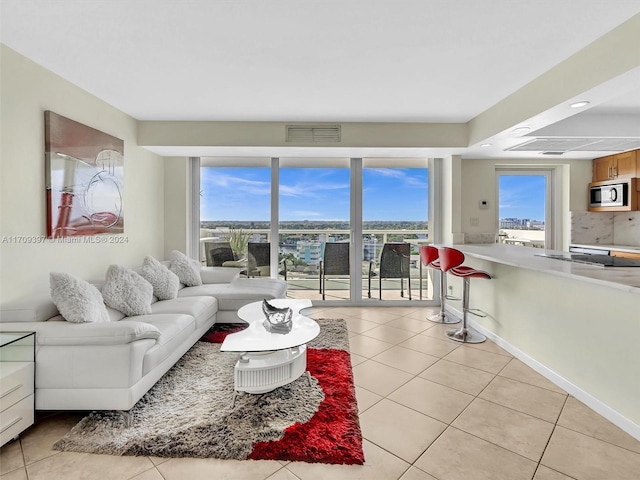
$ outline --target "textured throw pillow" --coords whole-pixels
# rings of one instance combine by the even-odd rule
[[[187,286],[195,286],[202,285],[202,280],[200,274],[200,264],[196,261],[187,257],[187,256],[176,250],[172,250],[170,257],[170,270],[177,275],[181,283]]]
[[[104,303],[103,298],[99,290],[93,285],[85,281],[66,273],[56,272],[50,273],[50,291],[52,300],[65,320],[73,323],[96,322],[109,322],[110,318]]]
[[[177,275],[156,259],[147,255],[144,260],[139,274],[153,286],[153,294],[160,300],[169,300],[177,297],[180,281]]]
[[[132,270],[118,265],[111,265],[107,271],[105,284],[102,289],[102,295],[107,306],[120,311],[128,316],[132,316],[148,314],[152,313],[151,308],[151,304],[153,293],[153,288],[151,284],[140,275]]]

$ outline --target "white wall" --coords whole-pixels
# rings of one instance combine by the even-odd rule
[[[441,188],[441,198],[434,199],[438,204],[442,218],[442,230],[441,235],[442,243],[448,244],[453,243],[462,243],[464,239],[461,228],[461,221],[462,207],[465,194],[462,188],[462,161],[460,156],[455,155],[442,159],[441,178],[434,178],[434,182],[440,182]]]
[[[590,161],[582,160],[521,160],[515,159],[510,161],[489,159],[462,159],[462,180],[461,193],[462,197],[461,218],[461,230],[468,236],[477,236],[482,234],[495,235],[498,229],[498,198],[496,168],[501,167],[508,167],[531,166],[537,168],[555,169],[562,178],[556,184],[556,188],[562,189],[557,207],[561,212],[560,219],[561,225],[557,225],[561,236],[561,240],[558,249],[568,248],[570,227],[569,220],[569,211],[587,211],[587,191],[592,173],[592,165]],[[479,200],[488,200],[489,209],[479,209]],[[471,218],[478,218],[478,225],[471,225]]]
[[[163,159],[137,146],[137,121],[3,45],[1,49],[1,132],[2,136],[0,172],[0,301],[4,302],[34,294],[48,293],[50,271],[64,271],[88,279],[101,279],[110,264],[140,265],[145,255],[164,257],[164,170]],[[50,110],[124,140],[124,185],[125,243],[83,244],[59,243],[43,240],[46,234],[45,165],[44,158],[44,110]],[[10,243],[14,236],[26,238],[18,243]],[[24,243],[28,239],[42,243]]]
[[[165,237],[164,254],[168,260],[171,250],[177,250],[187,253],[190,234],[190,217],[188,213],[190,209],[190,203],[188,183],[189,179],[189,159],[185,157],[165,157],[165,206],[164,210],[165,222],[164,239]]]

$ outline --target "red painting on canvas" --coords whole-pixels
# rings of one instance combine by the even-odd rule
[[[62,116],[50,111],[45,111],[45,144],[47,211],[47,237],[52,238],[92,235],[124,233],[123,180],[124,141],[120,139]]]

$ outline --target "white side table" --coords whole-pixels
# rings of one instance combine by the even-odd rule
[[[35,399],[35,332],[0,332],[0,446],[4,445],[34,423]]]

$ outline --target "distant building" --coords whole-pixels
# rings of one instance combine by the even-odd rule
[[[379,243],[376,237],[372,237],[368,239],[363,239],[363,260],[366,261],[377,260],[377,251],[379,247]]]
[[[499,220],[499,229],[533,229],[544,230],[544,221],[516,218],[503,218]]]
[[[300,241],[296,243],[296,258],[304,262],[309,265],[319,265],[321,257],[321,248],[322,244],[317,242],[312,242]]]

